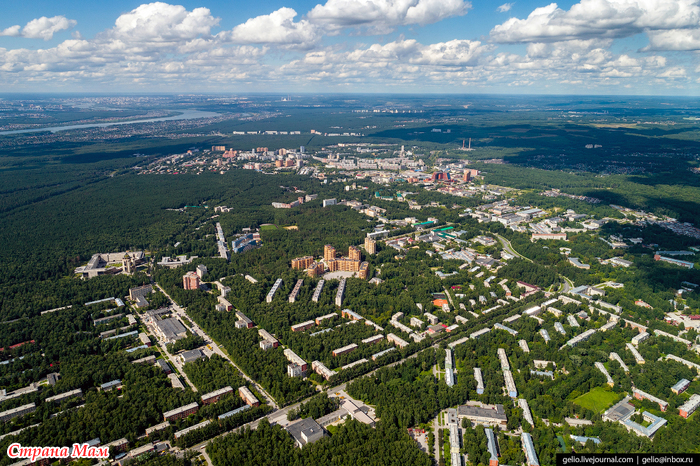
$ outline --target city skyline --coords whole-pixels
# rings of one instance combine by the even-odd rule
[[[82,2],[34,2],[32,8],[9,6],[0,27],[0,79],[6,92],[331,92],[565,94],[698,95],[700,76],[700,5],[695,0],[586,0],[555,3],[528,1],[498,4],[460,0],[373,0],[350,1],[346,0],[275,2],[255,5],[212,1],[202,2],[151,3],[127,2],[106,6]]]

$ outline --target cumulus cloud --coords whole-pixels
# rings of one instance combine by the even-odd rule
[[[497,8],[498,13],[499,12],[506,12],[510,11],[514,3],[506,3],[501,5]]]
[[[460,16],[466,14],[471,7],[471,3],[464,0],[329,0],[323,5],[316,5],[307,15],[312,23],[322,25],[330,30],[351,27],[367,28],[373,33],[389,32],[398,26],[415,24],[422,25],[434,23],[453,16]]]
[[[321,36],[317,28],[306,20],[294,22],[297,12],[293,9],[283,7],[273,13],[252,18],[240,25],[235,27],[231,32],[222,34],[226,39],[237,43],[282,44],[302,45],[307,46],[317,41]]]
[[[599,37],[606,38],[620,38],[647,31],[670,29],[692,28],[700,26],[700,6],[696,0],[582,0],[567,11],[560,9],[555,2],[536,9],[525,19],[512,18],[493,28],[490,34],[494,41],[502,43],[535,42],[548,42]]]
[[[700,28],[698,29],[674,29],[663,31],[656,31],[648,33],[649,41],[649,45],[642,50],[645,51],[661,50],[676,51],[695,51],[700,50]]]
[[[453,66],[467,66],[475,64],[481,55],[488,50],[488,46],[483,46],[480,41],[457,40],[426,45],[421,44],[414,40],[400,40],[383,45],[375,44],[367,49],[354,51],[346,55],[343,59],[356,62],[376,63],[381,62],[394,62],[418,65]]]
[[[18,25],[13,26],[0,31],[0,36],[8,36],[32,38],[38,38],[47,41],[53,38],[55,33],[74,27],[78,22],[74,20],[70,20],[63,16],[55,16],[50,18],[43,16],[40,18],[33,19],[22,28]]]
[[[209,35],[212,27],[217,26],[220,20],[212,16],[209,9],[202,7],[189,11],[181,5],[172,5],[160,2],[141,5],[135,9],[118,17],[113,28],[107,32],[105,36],[129,42],[149,41],[154,42],[174,42],[193,39],[201,35]]]

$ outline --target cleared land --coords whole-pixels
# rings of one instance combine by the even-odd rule
[[[574,403],[598,413],[602,412],[617,401],[620,397],[620,395],[614,392],[608,390],[602,387],[596,387],[587,393],[578,397],[574,401]]]

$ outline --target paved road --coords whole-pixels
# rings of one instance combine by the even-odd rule
[[[187,317],[192,323],[192,331],[202,337],[207,345],[211,346],[212,351],[225,359],[236,368],[243,378],[253,385],[256,389],[276,411],[279,407],[273,398],[258,384],[251,378],[244,373],[230,358],[213,339],[194,323],[187,315],[185,309],[178,305],[165,291],[157,282],[156,285],[161,292],[172,302],[173,309],[180,318]]]
[[[496,234],[495,236],[497,237],[503,246],[505,251],[520,258],[528,261],[533,262],[532,260],[526,257],[514,250],[510,241],[500,235]],[[561,288],[560,293],[569,293],[570,289],[574,287],[574,283],[568,278],[562,275],[558,275],[565,280]]]
[[[559,276],[564,279],[564,282],[560,291],[560,293],[567,293],[571,290],[570,289],[574,287],[574,283],[568,278],[562,275]]]
[[[530,259],[520,254],[516,251],[514,250],[510,241],[503,237],[497,234],[495,236],[497,237],[503,246],[505,251],[515,256],[528,261],[533,262]]]

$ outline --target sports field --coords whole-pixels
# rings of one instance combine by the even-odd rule
[[[617,401],[620,397],[620,395],[605,388],[601,387],[596,387],[587,393],[578,397],[579,398],[574,399],[574,403],[598,413],[602,412]]]

